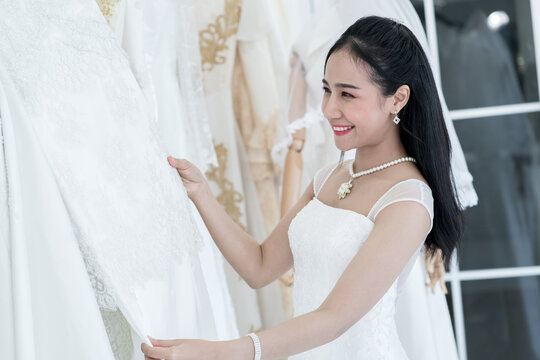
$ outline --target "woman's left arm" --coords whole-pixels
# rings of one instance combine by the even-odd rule
[[[314,311],[294,318],[277,326],[258,333],[262,348],[262,359],[266,360],[282,358],[309,350],[332,341],[337,338],[363,317],[381,298],[396,279],[425,238],[431,226],[431,221],[427,210],[423,205],[408,201],[393,204],[384,209],[377,217],[373,231],[348,266],[331,292],[321,306]],[[220,359],[239,359],[252,360],[254,355],[253,344],[250,338],[245,338],[224,342],[204,342],[206,348],[209,352],[205,354]],[[143,345],[143,352],[153,358],[161,358],[169,360],[184,359],[199,359],[193,341],[181,340],[171,348],[153,348]],[[156,343],[167,346],[174,343]]]

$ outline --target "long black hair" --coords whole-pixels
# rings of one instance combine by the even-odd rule
[[[329,51],[325,64],[325,70],[329,57],[338,50],[347,50],[355,60],[368,65],[370,78],[380,89],[384,96],[393,96],[400,86],[408,85],[410,89],[410,96],[407,103],[400,112],[400,138],[408,155],[416,158],[418,167],[432,189],[434,201],[434,214],[433,227],[424,244],[429,252],[441,249],[446,265],[454,249],[459,248],[463,231],[463,215],[457,200],[450,162],[451,147],[437,89],[427,57],[416,37],[406,26],[390,19],[374,16],[369,16],[359,20],[347,29]]]

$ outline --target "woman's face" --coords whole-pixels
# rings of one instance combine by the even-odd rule
[[[377,85],[371,81],[366,65],[353,59],[347,51],[339,50],[331,55],[327,63],[325,76],[323,83],[324,95],[322,105],[323,114],[329,122],[333,129],[335,142],[338,149],[344,151],[356,148],[375,145],[381,142],[389,132],[397,126],[392,122],[394,107],[392,96],[384,97]]]

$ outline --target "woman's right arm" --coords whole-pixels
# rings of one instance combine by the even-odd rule
[[[212,194],[208,184],[198,169],[188,161],[168,157],[171,166],[175,167],[179,173],[189,196],[196,206],[214,241],[226,259],[251,288],[260,288],[272,282],[293,266],[293,260],[288,238],[288,229],[292,220],[296,215],[313,197],[313,187],[309,186],[300,199],[282,219],[274,230],[261,245],[230,218],[223,208]]]

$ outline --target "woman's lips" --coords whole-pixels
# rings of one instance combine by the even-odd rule
[[[341,136],[345,135],[351,131],[354,127],[355,126],[332,126],[333,131],[336,136]]]

